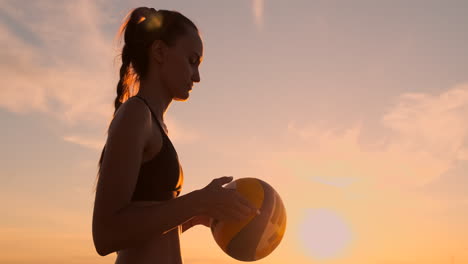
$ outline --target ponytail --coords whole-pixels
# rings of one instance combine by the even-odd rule
[[[151,45],[155,40],[161,40],[170,46],[174,45],[177,38],[187,32],[187,27],[193,27],[198,33],[198,29],[192,21],[177,11],[161,10],[157,11],[153,8],[143,7],[139,7],[129,12],[125,18],[118,32],[118,38],[124,37],[124,44],[121,55],[122,63],[119,74],[120,78],[117,84],[116,91],[116,97],[114,101],[114,113],[114,118],[120,106],[127,100],[138,93],[140,79],[145,77],[148,67],[148,52]],[[97,183],[101,172],[101,167],[106,146],[104,145],[98,164],[99,167],[96,180],[95,187],[97,187]]]

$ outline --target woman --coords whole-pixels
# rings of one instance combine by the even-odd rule
[[[257,210],[254,206],[235,192],[221,187],[231,181],[233,177],[223,177],[215,179],[204,188],[179,196],[183,181],[183,172],[175,150],[167,134],[167,130],[164,124],[164,115],[173,99],[179,101],[187,101],[194,82],[201,82],[198,68],[202,58],[203,46],[197,27],[188,19],[178,12],[141,7],[130,12],[121,28],[119,37],[124,33],[124,45],[122,51],[122,63],[115,102],[115,113],[109,126],[107,140],[100,159],[92,226],[94,245],[99,255],[104,256],[114,252],[118,253],[116,263],[142,264],[147,263],[182,263],[179,235],[193,225],[202,224],[209,227],[211,219],[226,220],[240,220],[252,216]]]

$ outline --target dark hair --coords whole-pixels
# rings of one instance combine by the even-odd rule
[[[114,117],[119,107],[127,100],[138,92],[139,86],[139,81],[144,78],[147,73],[148,67],[148,53],[152,43],[156,40],[161,40],[168,46],[174,46],[178,38],[186,33],[190,27],[194,29],[198,32],[198,29],[192,21],[177,11],[163,10],[156,11],[154,8],[140,7],[130,11],[125,18],[119,30],[118,35],[119,40],[124,35],[124,42],[121,55],[122,61],[122,65],[120,69],[120,79],[117,85],[117,95],[114,102],[115,109],[113,115]],[[100,173],[105,149],[104,145],[99,161],[98,180]]]

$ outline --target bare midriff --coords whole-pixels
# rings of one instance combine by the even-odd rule
[[[161,236],[156,237],[148,242],[137,247],[118,251],[118,253],[115,264],[182,264],[182,259],[180,245],[180,240],[181,226],[179,226]]]

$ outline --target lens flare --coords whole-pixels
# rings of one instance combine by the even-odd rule
[[[264,6],[264,0],[253,0],[252,3],[252,8],[254,15],[255,21],[258,27],[262,27],[263,18]]]
[[[335,258],[342,254],[346,248],[350,243],[352,239],[352,234],[350,229],[341,216],[331,210],[321,208],[323,209],[310,209],[308,210],[301,226],[299,236],[307,254],[314,259],[328,259]]]
[[[147,21],[146,29],[149,31],[159,30],[162,26],[163,21],[163,17],[162,14],[158,13],[154,16],[150,17],[148,23]]]

